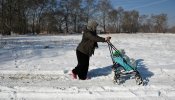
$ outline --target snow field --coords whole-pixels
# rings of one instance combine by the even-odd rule
[[[175,48],[175,34],[161,34],[151,33],[149,34],[119,34],[99,35],[104,37],[107,36],[111,36],[112,38],[111,42],[119,49],[124,49],[129,57],[133,58],[138,61],[138,69],[142,76],[144,80],[145,84],[144,86],[137,86],[134,79],[129,77],[125,77],[122,85],[113,84],[113,73],[111,69],[112,62],[110,56],[107,44],[105,43],[99,43],[99,48],[95,51],[95,55],[91,57],[88,76],[92,79],[83,81],[81,80],[74,80],[69,76],[70,72],[77,64],[75,51],[76,47],[81,40],[81,35],[59,36],[35,36],[4,37],[1,39],[1,43],[6,44],[0,48],[0,100],[69,100],[87,100],[91,99],[96,100],[129,100],[133,99],[138,100],[174,100],[175,94]]]

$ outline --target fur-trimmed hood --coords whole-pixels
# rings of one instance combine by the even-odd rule
[[[98,25],[98,23],[96,21],[92,20],[90,20],[89,22],[88,20],[87,29],[91,31],[96,31],[96,29]]]

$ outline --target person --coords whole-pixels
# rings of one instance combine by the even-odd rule
[[[98,46],[97,42],[105,42],[110,41],[110,37],[108,37],[104,38],[97,35],[96,31],[98,24],[96,21],[92,20],[90,21],[89,21],[86,28],[83,32],[82,40],[81,41],[77,47],[76,52],[76,54],[78,62],[77,66],[72,70],[72,75],[74,79],[77,79],[77,75],[78,76],[80,80],[85,80],[87,79],[87,75],[89,66],[89,61],[91,56],[94,54],[95,48],[98,48]]]

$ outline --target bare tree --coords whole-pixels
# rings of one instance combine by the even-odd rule
[[[94,15],[97,11],[97,3],[96,5],[97,0],[84,0],[85,7],[83,8],[84,12],[85,20],[86,18],[85,22],[87,23],[89,20],[90,19],[94,17]]]
[[[86,25],[89,19],[94,19],[98,21],[100,27],[103,32],[109,31],[110,32],[124,32],[135,33],[139,31],[142,32],[167,32],[167,21],[168,19],[166,14],[162,14],[147,16],[140,16],[138,11],[132,10],[134,11],[126,11],[121,7],[114,9],[111,4],[110,0],[0,0],[0,32],[4,35],[9,35],[13,32],[18,34],[33,33],[39,33],[43,32],[52,33],[58,33],[63,32],[67,33],[72,31],[75,32],[80,32],[81,28]]]
[[[152,17],[151,17],[153,21],[154,27],[154,31],[158,33],[161,33],[159,32],[165,33],[167,29],[167,15],[165,14],[161,14],[157,15],[152,15]]]
[[[146,19],[149,17],[146,15],[141,15],[139,18],[139,31],[141,32],[145,32]]]
[[[1,17],[0,18],[1,23],[0,24],[0,30],[1,34],[4,34],[4,0],[0,0],[1,5],[0,8]]]
[[[124,9],[121,7],[120,7],[117,9],[118,15],[117,28],[117,32],[121,33],[122,29],[122,19],[124,15]]]
[[[65,30],[65,32],[68,33],[69,31],[70,15],[70,10],[71,12],[70,5],[71,0],[60,0],[60,5],[61,9],[64,14]]]
[[[98,5],[99,10],[100,14],[100,19],[102,19],[102,23],[103,31],[106,32],[106,27],[108,14],[112,7],[110,3],[110,0],[99,0]]]
[[[48,7],[47,5],[49,1],[47,0],[31,0],[27,2],[31,4],[30,7],[29,11],[30,15],[29,20],[29,24],[30,22],[32,27],[32,31],[33,33],[37,32],[35,33],[40,33],[40,27],[41,17],[44,12]]]
[[[57,23],[56,25],[59,31],[59,32],[63,32],[62,26],[64,21],[64,15],[63,17],[64,13],[59,10],[58,9],[55,13],[54,17]]]
[[[131,12],[131,32],[134,33],[138,32],[139,26],[139,12],[134,10],[132,11]]]
[[[82,0],[71,0],[70,5],[71,10],[70,11],[71,18],[71,22],[74,22],[72,23],[73,27],[73,31],[75,32],[78,32],[78,28],[80,21],[79,21],[81,14],[81,6]]]
[[[175,26],[172,26],[168,31],[172,33],[175,33]]]
[[[153,22],[151,18],[147,15],[141,15],[139,18],[139,31],[141,32],[148,33],[153,32]]]
[[[10,35],[10,34],[12,31],[12,18],[13,14],[12,16],[13,8],[13,3],[15,3],[11,1],[13,0],[3,0],[2,3],[2,20],[4,20],[3,23],[3,31],[6,35]]]
[[[138,27],[139,23],[138,25],[139,13],[137,11],[133,10],[134,11],[125,11],[124,14],[122,22],[122,28],[124,32],[131,33],[136,33],[138,31]]]
[[[109,25],[108,28],[110,28],[112,32],[116,32],[119,33],[124,29],[122,29],[124,14],[124,9],[121,7],[117,8],[119,9],[111,9],[109,13],[108,14],[108,19],[110,27]]]
[[[117,32],[117,23],[119,18],[118,13],[118,11],[114,9],[110,11],[108,15],[108,19],[111,24],[110,23],[111,26],[109,27],[113,28],[109,31],[111,32]]]

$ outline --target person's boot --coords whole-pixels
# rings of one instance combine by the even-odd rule
[[[72,70],[72,75],[73,79],[77,79],[77,74],[75,74]]]

